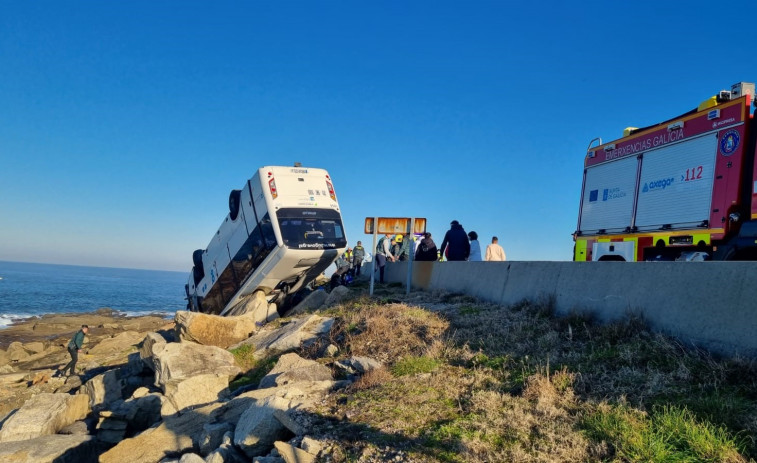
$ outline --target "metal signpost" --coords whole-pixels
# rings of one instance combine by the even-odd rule
[[[373,234],[373,255],[371,268],[370,287],[370,294],[372,297],[374,290],[374,284],[376,265],[376,251],[378,234],[407,234],[409,239],[411,235],[422,235],[426,230],[426,218],[403,218],[369,217],[365,219],[365,234]],[[411,241],[409,251],[406,290],[406,296],[410,292],[412,272],[412,264],[415,252],[413,243]]]

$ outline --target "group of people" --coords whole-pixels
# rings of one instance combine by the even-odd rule
[[[473,231],[466,233],[463,227],[457,220],[453,220],[450,225],[450,230],[447,231],[441,246],[439,260],[456,261],[506,261],[506,256],[504,250],[498,243],[498,236],[493,236],[491,242],[487,247],[483,259],[477,233]]]
[[[414,241],[414,261],[506,261],[506,256],[504,250],[498,243],[498,237],[494,236],[491,242],[487,247],[483,259],[478,238],[478,234],[474,231],[467,233],[457,220],[453,220],[450,225],[450,229],[446,233],[440,249],[438,249],[429,232],[424,233],[423,238],[417,241],[413,235],[395,235],[387,234],[380,239],[375,252],[377,268],[379,272],[379,282],[384,283],[384,269],[387,260],[393,262],[407,260],[411,249],[410,240]]]

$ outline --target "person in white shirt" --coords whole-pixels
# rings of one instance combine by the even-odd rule
[[[472,231],[467,234],[470,240],[470,253],[467,261],[482,261],[482,257],[481,252],[480,245],[477,239],[479,237],[475,231]]]
[[[487,246],[485,257],[485,261],[505,261],[506,257],[505,253],[502,247],[498,243],[498,239],[495,235],[492,239],[492,243]]]

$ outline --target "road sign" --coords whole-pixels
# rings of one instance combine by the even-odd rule
[[[377,218],[369,217],[365,219],[365,234],[374,234],[374,222],[378,219],[378,226],[376,232],[379,234],[405,234],[410,233],[411,225],[414,219],[413,234],[418,235],[425,233],[426,229],[426,218],[395,218],[379,217]]]

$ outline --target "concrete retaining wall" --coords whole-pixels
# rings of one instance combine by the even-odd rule
[[[631,312],[640,314],[649,322],[651,329],[667,333],[717,353],[757,357],[757,262],[514,262],[413,262],[412,286],[418,289],[465,293],[490,302],[509,305],[528,300],[553,297],[558,315],[566,315],[572,311],[592,314],[601,321],[612,321],[623,317]],[[388,263],[386,270],[387,281],[406,283],[407,263]]]

